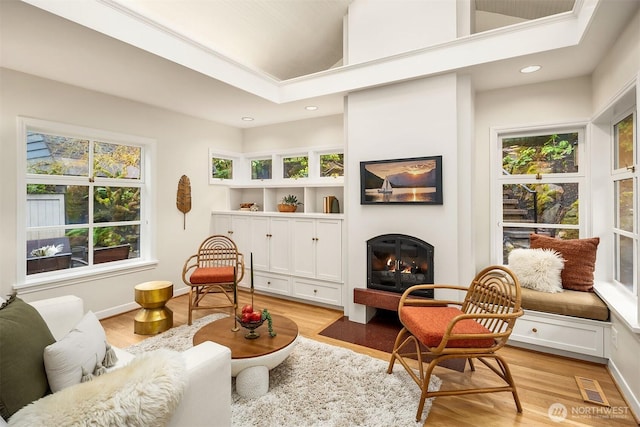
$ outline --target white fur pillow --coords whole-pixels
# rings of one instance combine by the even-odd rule
[[[91,426],[98,427],[121,426],[159,426],[167,424],[180,401],[188,380],[184,359],[180,353],[166,349],[161,349],[138,356],[128,365],[97,377],[91,381],[75,385],[44,397],[22,408],[10,418],[8,424],[12,427],[57,426]]]
[[[522,287],[549,293],[563,292],[561,274],[564,265],[564,260],[558,252],[550,249],[513,249],[509,255],[508,260],[509,267],[518,278]]]

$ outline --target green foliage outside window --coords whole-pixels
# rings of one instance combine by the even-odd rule
[[[534,174],[564,173],[577,172],[578,167],[575,161],[575,154],[578,138],[578,133],[558,134],[524,137],[503,138],[503,157],[502,161],[504,173],[512,175],[519,174]]]
[[[344,155],[341,153],[332,153],[330,154],[326,154],[320,155],[320,177],[333,177],[344,176]]]
[[[233,160],[230,159],[218,158],[213,157],[211,161],[211,177],[221,179],[233,179]]]
[[[506,262],[509,252],[515,247],[529,247],[528,233],[532,232],[545,234],[563,239],[580,238],[579,229],[539,226],[544,224],[580,226],[579,213],[579,178],[574,182],[568,182],[544,176],[550,174],[574,174],[578,172],[577,151],[579,139],[579,132],[571,132],[502,138],[502,173],[505,182],[502,187],[502,221],[514,224],[503,229],[502,243],[503,249],[503,261]],[[531,178],[522,182],[522,176],[527,176]],[[510,176],[520,176],[514,180]]]
[[[289,157],[283,158],[283,177],[295,179],[308,177],[308,156],[299,156],[297,157]]]
[[[140,178],[141,155],[142,151],[140,147],[96,142],[94,145],[94,177],[138,179]]]
[[[112,179],[141,179],[142,147],[93,141],[93,166],[89,168],[89,149],[91,141],[36,132],[27,132],[27,173],[36,175],[59,176],[82,176]],[[65,230],[64,235],[69,238],[70,244],[76,258],[87,260],[88,237],[90,221],[89,212],[89,198],[93,197],[93,223],[140,221],[141,189],[136,186],[125,186],[93,185],[89,183],[85,184],[63,185],[43,183],[30,183],[26,185],[27,194],[33,195],[60,194],[64,195],[64,225],[76,224],[85,226]],[[140,225],[121,225],[117,226],[93,227],[93,247],[106,247],[129,243],[132,248],[132,256],[138,256],[140,233]],[[92,188],[93,194],[89,193]]]
[[[259,160],[251,160],[251,179],[272,179],[272,159],[261,159]]]
[[[635,164],[633,149],[634,145],[633,134],[633,115],[631,114],[614,125],[615,135],[615,145],[617,146],[615,152],[615,162],[614,169],[624,168]]]

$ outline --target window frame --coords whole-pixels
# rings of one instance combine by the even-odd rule
[[[638,129],[637,108],[633,106],[612,117],[610,126],[611,140],[610,147],[611,153],[610,176],[610,186],[613,196],[613,222],[610,226],[613,247],[612,256],[612,275],[611,279],[615,286],[619,287],[623,293],[627,292],[629,296],[636,299],[640,297],[640,281],[638,277],[639,269],[638,265],[639,245],[640,238],[638,220],[638,193],[639,189],[638,182],[639,176]],[[617,146],[616,142],[617,134],[614,127],[629,115],[632,115],[633,131],[633,165],[620,166],[616,168],[616,152]],[[620,227],[618,196],[616,184],[630,178],[633,186],[633,231],[628,231]],[[626,285],[618,280],[620,267],[617,240],[620,236],[632,239],[633,243],[633,250],[632,257],[633,263],[632,284],[631,289]]]
[[[226,152],[222,150],[209,149],[208,164],[208,169],[207,174],[210,184],[221,184],[228,185],[236,181],[239,176],[244,176],[246,169],[245,161],[243,161],[237,153]],[[212,162],[214,158],[229,160],[232,162],[232,178],[218,178],[212,176]]]
[[[280,172],[279,178],[284,182],[304,182],[309,180],[313,171],[315,170],[315,157],[308,152],[302,151],[296,151],[290,153],[282,154],[278,156],[278,161],[280,168],[279,174]],[[290,158],[306,158],[307,162],[307,176],[299,177],[285,177],[284,174],[286,169],[284,165],[286,159]]]
[[[155,176],[156,140],[149,138],[136,136],[62,123],[26,117],[17,117],[17,190],[16,223],[17,279],[14,289],[38,288],[44,286],[77,283],[92,280],[96,278],[149,269],[156,265],[154,228],[155,220],[155,192],[154,188]],[[135,186],[141,189],[140,217],[138,225],[140,228],[139,257],[121,261],[105,263],[78,268],[61,270],[27,275],[25,258],[28,230],[26,218],[27,204],[26,184],[31,181],[28,176],[37,180],[37,175],[27,174],[27,160],[25,142],[28,131],[33,131],[116,144],[138,146],[142,148],[140,171],[140,179],[119,179],[96,177],[95,184],[118,186]],[[88,176],[51,176],[45,181],[63,185],[73,185],[83,180],[89,180]],[[119,224],[109,222],[96,224],[100,226]],[[63,228],[73,228],[66,224]],[[87,227],[91,230],[94,223]],[[89,162],[93,156],[90,152]]]
[[[310,159],[310,167],[313,166],[313,174],[310,170],[310,176],[318,177],[319,182],[334,182],[344,178],[344,149],[340,148],[335,148],[333,149],[327,149],[319,150],[315,151]],[[321,176],[321,160],[322,156],[327,155],[331,155],[334,154],[343,154],[343,175],[329,176]]]
[[[587,236],[591,229],[590,214],[590,195],[588,177],[588,143],[587,132],[588,122],[553,123],[533,126],[509,127],[492,127],[490,137],[491,147],[490,151],[491,189],[491,214],[491,263],[504,264],[503,243],[504,229],[518,227],[523,223],[505,221],[503,214],[503,185],[510,184],[533,184],[576,183],[578,187],[579,213],[579,225],[562,224],[536,223],[525,228],[577,229],[580,237]],[[502,155],[502,138],[508,138],[532,136],[550,134],[560,134],[578,132],[578,145],[576,149],[576,154],[578,161],[578,172],[541,174],[540,179],[531,174],[507,175],[503,174]]]

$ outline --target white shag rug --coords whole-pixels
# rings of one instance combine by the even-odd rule
[[[415,416],[421,391],[398,362],[392,374],[386,374],[388,362],[355,352],[351,350],[300,337],[295,349],[281,365],[270,371],[270,388],[267,394],[256,399],[243,398],[233,391],[232,402],[232,425],[237,427],[252,426],[324,426],[341,427],[364,426],[396,427],[407,426],[415,427],[421,425],[427,417],[431,406],[431,399],[426,401],[421,423],[416,423]],[[192,346],[192,337],[205,324],[225,316],[224,314],[214,314],[197,320],[190,326],[184,325],[143,341],[126,349],[134,354],[159,348],[168,348],[181,351]],[[438,390],[442,381],[433,375],[429,390]]]

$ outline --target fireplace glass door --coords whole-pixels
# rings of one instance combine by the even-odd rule
[[[434,279],[433,268],[434,249],[432,245],[414,237],[400,234],[389,234],[376,237],[367,242],[368,264],[367,287],[375,289],[401,293],[412,285],[419,284],[432,284]],[[432,290],[421,291],[420,295],[432,298],[434,294]]]

